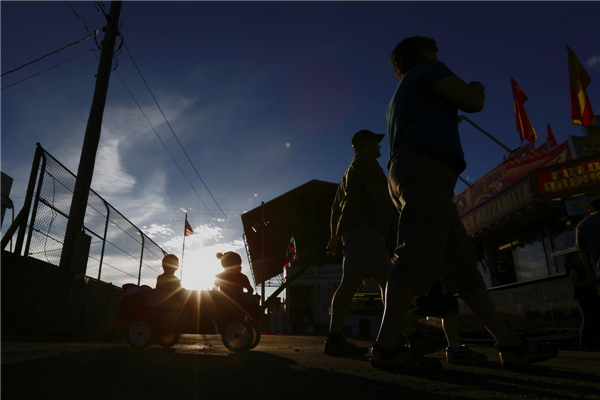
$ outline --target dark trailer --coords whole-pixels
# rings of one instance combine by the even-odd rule
[[[571,136],[564,142],[555,146],[546,141],[537,148],[529,143],[454,198],[465,228],[472,237],[480,260],[479,267],[495,305],[511,329],[522,332],[561,332],[579,330],[581,317],[577,304],[573,299],[573,289],[564,267],[565,256],[575,251],[575,226],[587,216],[587,205],[594,199],[600,197],[600,127],[584,127],[584,137]],[[461,330],[466,331],[478,331],[484,328],[461,301]]]

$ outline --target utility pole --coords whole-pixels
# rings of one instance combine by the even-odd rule
[[[65,273],[73,271],[72,261],[77,245],[77,240],[82,232],[87,204],[100,136],[103,116],[106,100],[110,74],[112,66],[114,47],[118,31],[118,25],[122,1],[112,1],[107,19],[107,26],[102,30],[106,33],[102,42],[101,56],[99,63],[93,100],[86,129],[84,141],[79,164],[76,182],[72,199],[60,263],[60,269]]]

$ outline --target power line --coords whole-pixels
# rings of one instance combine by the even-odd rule
[[[128,87],[123,80],[118,71],[115,71],[117,75],[123,84],[135,103],[138,107],[156,135],[165,149],[166,149],[168,153],[179,169],[198,197],[202,203],[214,218],[216,218],[209,209],[185,174],[182,169],[161,138],[151,123],[139,104]]]
[[[95,32],[92,32],[86,37],[76,42],[70,44],[60,49],[53,52],[47,54],[35,60],[29,62],[19,67],[4,73],[0,75],[0,77],[4,76],[8,74],[16,71],[26,66],[41,60],[49,56],[64,50],[68,48],[73,45],[80,43],[88,39],[93,36],[97,35],[98,31],[93,31]]]
[[[127,46],[123,40],[123,46],[124,46],[134,65],[157,106],[170,129],[179,144],[185,155],[188,160],[192,166],[194,170],[206,189],[217,206],[221,212],[225,217],[233,229],[237,231],[229,219],[220,206],[204,181],[201,177],[195,166],[190,158],[184,148],[169,122],[147,83],[129,50]]]
[[[1,88],[0,90],[3,90],[10,87],[29,79],[45,72],[59,66],[68,62],[83,55],[95,50],[95,49],[92,48],[80,54],[60,63],[46,69],[37,73],[6,86]]]
[[[68,1],[65,2],[82,24],[87,32],[91,33],[90,29],[88,28],[86,19],[78,14]],[[98,44],[96,35],[95,37],[94,35],[94,40],[96,44],[96,48],[101,51],[101,46]],[[96,54],[96,58],[99,59],[97,52]]]
[[[125,48],[141,78],[170,129],[197,175],[213,200],[221,212],[234,230],[237,231],[223,210],[220,206],[204,181],[197,170],[174,131],[172,127],[142,74],[134,59],[124,41],[123,35],[119,33],[121,39],[119,45],[119,50],[121,50],[121,46],[125,46]],[[213,218],[217,219],[210,211],[193,186],[160,137],[135,99],[133,95],[118,73],[117,74],[138,107],[167,151],[182,173],[194,191],[198,196],[206,208],[211,214]],[[102,13],[106,16],[105,8],[103,3],[95,0],[94,5],[97,11]],[[89,31],[85,19],[77,14],[71,5],[67,2],[67,4],[84,25],[85,29]],[[116,73],[116,64],[113,69]],[[110,19],[107,18],[110,24]]]

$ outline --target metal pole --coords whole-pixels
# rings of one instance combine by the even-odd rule
[[[107,230],[109,222],[110,216],[110,208],[104,199],[103,202],[106,208],[107,212],[106,222],[105,227],[103,239],[103,243],[101,253],[99,265],[98,280],[100,281],[101,277],[101,273],[102,267],[105,248],[107,234]]]
[[[17,238],[14,250],[15,253],[20,255],[24,241],[26,228],[32,201],[35,184],[38,174],[41,157],[43,150],[40,144],[36,142],[36,150],[33,163],[27,190],[24,204],[16,219],[20,221]],[[4,243],[1,249],[4,249],[5,245]]]
[[[40,196],[40,194],[44,178],[46,163],[46,159],[45,154],[46,153],[42,152],[41,157],[42,161],[42,165],[41,172],[39,177],[35,200],[32,213],[29,229],[24,253],[22,254],[26,257],[28,257],[31,240],[37,212]]]
[[[84,221],[100,136],[103,116],[112,64],[115,41],[118,34],[118,25],[122,1],[112,1],[107,19],[107,26],[103,29],[105,33],[97,74],[95,89],[79,164],[76,182],[71,204],[63,248],[60,263],[61,270],[65,272],[70,271],[72,257],[75,250],[76,238],[83,228]]]
[[[142,270],[143,260],[144,249],[145,241],[144,235],[141,230],[138,229],[139,234],[140,233],[142,240],[142,246],[140,258],[140,264],[138,278],[138,286],[140,286]]]
[[[265,286],[264,265],[264,235],[265,227],[264,222],[265,224],[264,211],[264,202],[261,202],[261,263],[261,298],[261,302],[264,306],[265,302]]]
[[[187,229],[187,212],[185,215],[185,219],[183,237],[183,245],[182,250],[181,265],[180,276],[180,280],[182,280],[183,268],[184,253],[185,247],[185,241]]]
[[[468,122],[495,142],[503,148],[510,153],[514,152],[509,147],[505,145],[493,136],[484,130],[468,118],[462,115],[460,117]]]

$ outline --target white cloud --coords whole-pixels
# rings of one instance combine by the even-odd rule
[[[186,237],[186,254],[189,249],[198,249],[209,250],[211,254],[219,252],[232,251],[239,251],[243,249],[244,245],[242,240],[225,237],[225,232],[223,228],[217,226],[213,226],[209,224],[204,224],[193,227],[194,233],[190,236]],[[182,247],[183,239],[182,235],[170,237],[167,241],[160,244],[166,251],[180,252]]]
[[[167,225],[166,224],[160,225],[154,223],[149,227],[144,226],[142,229],[144,233],[148,235],[151,239],[152,238],[156,237],[156,235],[167,235],[174,234],[174,231]]]
[[[131,193],[136,185],[136,179],[125,171],[119,153],[119,148],[120,139],[113,138],[106,141],[99,148],[94,171],[94,187],[99,193],[106,194],[111,194],[115,193],[124,194]]]
[[[585,63],[586,67],[589,69],[591,69],[600,68],[600,54],[593,54]]]

